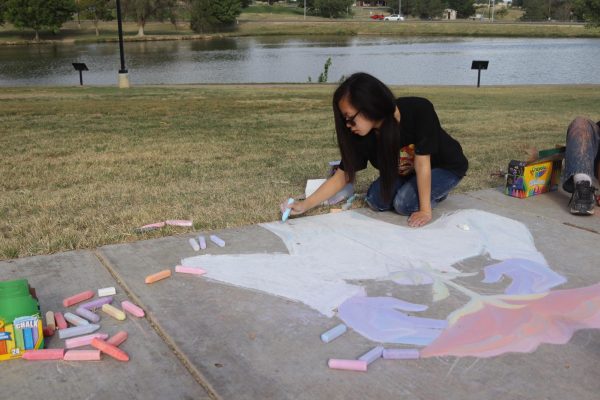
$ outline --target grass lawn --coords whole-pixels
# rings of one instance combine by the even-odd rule
[[[279,219],[278,205],[285,198],[302,194],[307,179],[325,177],[329,160],[339,159],[335,141],[330,100],[335,85],[302,84],[298,85],[215,85],[167,87],[135,87],[131,89],[76,87],[52,88],[0,88],[0,147],[2,154],[0,169],[0,257],[4,259],[119,243],[181,232],[175,228],[139,235],[132,230],[144,224],[169,219],[194,219],[194,229],[203,230],[225,228]],[[498,186],[502,181],[488,176],[491,171],[506,168],[509,159],[523,159],[526,146],[550,147],[563,142],[567,124],[578,114],[598,118],[599,86],[537,86],[530,87],[394,87],[396,95],[421,95],[432,100],[447,131],[462,143],[471,165],[468,176],[461,182],[458,192]],[[376,171],[370,169],[358,175],[357,192],[365,192]],[[328,212],[328,208],[317,208],[312,213]]]

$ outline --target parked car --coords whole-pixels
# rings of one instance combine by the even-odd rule
[[[374,14],[376,15],[371,15],[370,18],[374,20],[384,20],[384,15],[382,14]]]
[[[384,21],[404,21],[405,17],[397,14],[393,14],[384,18]]]

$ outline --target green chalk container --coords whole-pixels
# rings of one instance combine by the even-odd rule
[[[15,318],[37,316],[38,318],[38,324],[41,328],[41,317],[38,301],[32,297],[27,279],[19,279],[10,281],[0,281],[0,338],[4,338],[5,340],[0,340],[0,361],[12,358],[20,357],[25,349],[25,344],[22,331],[12,328]],[[29,341],[29,347],[32,342],[34,348],[43,348],[44,344],[43,335],[40,335],[41,329],[35,328],[30,328],[28,332],[32,332],[30,338],[33,338],[33,342]],[[11,341],[6,339],[10,336]],[[40,343],[38,347],[36,342]]]

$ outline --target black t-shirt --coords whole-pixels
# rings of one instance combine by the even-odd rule
[[[415,97],[402,97],[395,100],[401,115],[400,148],[413,143],[415,155],[430,155],[431,168],[442,168],[450,171],[460,177],[464,176],[468,168],[468,162],[463,153],[461,145],[446,132],[441,126],[437,115],[431,102],[425,98]],[[367,162],[371,163],[375,168],[379,169],[377,151],[376,133],[372,131],[365,136],[352,135],[352,140],[355,157],[354,165],[357,171],[367,168]],[[343,162],[340,167],[343,171]]]

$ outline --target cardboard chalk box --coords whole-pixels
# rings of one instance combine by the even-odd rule
[[[562,159],[556,159],[552,160],[542,160],[529,163],[521,161],[512,160],[509,164],[504,193],[513,197],[524,198],[533,196],[539,194],[557,190],[560,180],[562,165]]]

